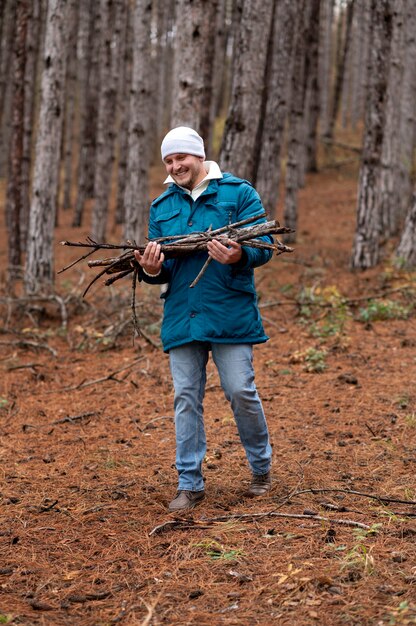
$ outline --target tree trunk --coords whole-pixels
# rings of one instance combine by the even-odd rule
[[[345,67],[351,40],[351,29],[354,6],[354,0],[349,0],[346,9],[346,22],[344,40],[342,50],[339,51],[336,72],[336,76],[331,113],[328,130],[326,135],[328,139],[332,140],[334,135],[334,130],[338,115],[341,96],[341,92],[344,79]]]
[[[32,0],[29,16],[26,49],[27,47],[24,84],[24,130],[22,164],[21,179],[21,216],[20,221],[21,241],[22,251],[26,250],[28,226],[29,222],[30,202],[30,187],[32,156],[33,132],[35,113],[35,106],[37,98],[38,68],[38,63],[40,59],[41,25],[41,0]]]
[[[7,192],[6,211],[8,230],[8,276],[11,284],[17,279],[20,270],[21,260],[20,220],[21,208],[21,181],[24,127],[24,80],[26,57],[26,41],[29,6],[29,0],[19,0],[16,4],[16,21],[13,50],[13,84],[12,107],[12,126],[10,146],[9,169]]]
[[[118,153],[117,176],[117,196],[115,214],[115,224],[120,224],[124,223],[125,214],[124,205],[124,199],[126,183],[128,148],[129,101],[129,96],[131,88],[132,70],[133,42],[132,16],[129,2],[125,9],[125,15],[123,27],[124,33],[121,41],[122,49],[120,52],[120,64],[117,108],[118,112]]]
[[[281,171],[280,158],[289,97],[290,77],[288,70],[291,64],[291,54],[297,9],[297,3],[292,0],[280,0],[277,5],[274,23],[272,59],[267,87],[267,101],[264,118],[263,133],[260,141],[261,149],[256,175],[256,187],[262,199],[263,204],[272,218],[275,217],[278,198]]]
[[[78,46],[78,51],[80,67],[80,128],[79,151],[77,181],[77,194],[73,226],[80,226],[83,220],[84,205],[87,199],[93,196],[94,180],[94,169],[96,146],[96,136],[98,111],[99,73],[99,51],[101,23],[100,3],[93,0],[83,0],[80,5],[80,22]]]
[[[33,188],[28,239],[28,248],[25,273],[25,286],[27,294],[35,294],[51,286],[53,279],[53,238],[57,198],[60,147],[61,143],[63,108],[63,90],[65,79],[66,45],[65,30],[67,22],[67,10],[68,4],[66,0],[49,0],[46,26],[44,58],[41,87],[41,99],[36,146]]]
[[[335,0],[322,0],[320,10],[320,24],[319,65],[319,82],[320,104],[321,117],[320,130],[321,134],[326,136],[329,128],[330,112],[331,79],[332,57],[332,33],[334,14],[334,8]]]
[[[400,180],[399,187],[401,191],[400,200],[400,217],[402,220],[406,212],[411,201],[412,191],[412,187],[411,174],[413,170],[413,157],[415,148],[416,132],[416,73],[415,69],[416,47],[416,13],[413,0],[407,0],[405,14],[405,23],[406,27],[405,42],[403,86],[402,91],[400,121],[399,140],[400,157],[399,160],[399,172]]]
[[[120,39],[125,4],[124,0],[101,0],[102,31],[100,51],[100,87],[98,111],[94,195],[95,199],[92,216],[92,238],[97,241],[104,241],[105,237],[108,215],[108,209],[111,190],[112,171],[114,159],[114,150],[115,128],[114,112],[116,108],[117,98],[117,86]]]
[[[170,121],[172,118],[172,93],[173,77],[172,64],[174,65],[173,33],[175,26],[175,15],[176,7],[175,2],[166,3],[165,0],[157,0],[157,55],[156,59],[157,67],[157,99],[156,126],[157,131],[156,136],[156,142],[155,154],[158,162],[160,159],[160,145],[162,138],[169,129]]]
[[[391,235],[397,233],[400,211],[400,194],[401,196],[399,169],[400,153],[399,141],[400,125],[400,112],[402,96],[403,78],[404,24],[404,0],[395,0],[394,5],[390,61],[389,65],[385,120],[381,158],[381,163],[379,193],[379,202],[381,221],[381,236],[384,240]]]
[[[124,235],[125,239],[138,241],[143,240],[147,232],[147,226],[149,207],[148,174],[151,139],[150,135],[152,110],[151,105],[151,74],[152,68],[148,61],[150,54],[150,22],[152,11],[152,5],[151,0],[136,0],[134,9],[133,26],[133,38],[134,42],[132,80],[129,110],[129,132],[128,157],[125,196],[125,224]]]
[[[355,0],[356,4],[354,11],[352,30],[353,41],[352,42],[352,56],[351,63],[352,67],[351,86],[352,99],[351,106],[351,124],[354,130],[358,123],[362,119],[364,107],[367,63],[369,46],[368,45],[369,33],[368,12],[366,9],[366,4],[367,0]]]
[[[9,143],[10,126],[9,119],[11,115],[11,82],[10,78],[11,68],[11,60],[13,53],[13,36],[15,28],[16,10],[16,4],[15,0],[8,0],[5,5],[3,10],[0,46],[0,144],[3,148],[0,152],[0,177],[5,176],[5,172],[7,165],[7,147]]]
[[[171,126],[185,125],[194,128],[204,136],[208,136],[210,131],[209,126],[213,81],[214,45],[215,39],[212,35],[212,26],[215,22],[218,0],[177,0],[176,7],[176,27],[174,60],[173,93],[173,100]]]
[[[74,135],[75,109],[76,86],[77,80],[77,45],[79,9],[78,4],[78,0],[71,0],[69,16],[70,17],[67,58],[66,95],[66,99],[63,150],[64,179],[63,184],[63,197],[62,206],[64,210],[68,209],[72,207],[71,195],[73,175],[73,157]]]
[[[285,205],[284,210],[284,225],[296,231],[298,208],[298,191],[300,186],[301,150],[303,138],[304,119],[305,85],[306,33],[309,17],[305,0],[300,0],[298,7],[298,17],[294,42],[294,54],[291,72],[291,91],[290,108],[288,126]],[[296,240],[296,233],[285,236],[285,241],[292,242]]]
[[[311,0],[311,13],[308,31],[306,69],[306,75],[305,116],[305,125],[304,166],[302,169],[303,175],[302,179],[307,172],[318,172],[317,159],[317,128],[320,109],[319,85],[318,74],[319,52],[320,8],[321,0]]]
[[[251,181],[255,178],[257,149],[256,142],[258,138],[260,119],[264,102],[264,85],[269,38],[273,22],[273,0],[248,0],[237,6],[241,18],[237,36],[232,79],[231,100],[228,112],[219,160],[223,169],[232,171],[237,175]]]
[[[366,114],[363,152],[359,180],[358,202],[357,209],[357,223],[352,255],[351,263],[352,269],[364,269],[372,267],[378,263],[379,256],[380,214],[377,200],[380,177],[380,167],[386,104],[387,78],[386,68],[388,67],[392,32],[392,21],[391,0],[371,0],[370,11],[370,22],[371,26],[368,77],[369,81],[367,91]]]
[[[412,203],[407,216],[403,230],[398,248],[397,247],[396,255],[400,264],[413,269],[416,267],[416,190],[415,190]]]

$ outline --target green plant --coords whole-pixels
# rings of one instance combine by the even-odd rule
[[[390,626],[406,626],[412,624],[416,624],[416,607],[412,605],[407,601],[403,601],[396,607],[387,607],[389,611],[385,618],[389,620],[387,623]]]
[[[314,337],[323,339],[340,336],[345,332],[345,326],[350,314],[346,300],[335,285],[331,285],[324,288],[303,288],[299,296],[301,323],[308,328],[309,333]]]
[[[5,408],[7,407],[8,403],[8,402],[7,398],[0,396],[0,409]]]
[[[197,548],[203,548],[206,555],[214,560],[229,560],[234,561],[243,555],[242,551],[238,549],[228,549],[215,540],[207,540],[192,545]]]
[[[13,620],[13,616],[10,614],[0,614],[0,624],[5,624],[9,623]]]
[[[412,306],[404,306],[392,300],[370,300],[365,308],[360,308],[358,320],[367,323],[378,321],[393,319],[407,319],[412,309]]]
[[[312,347],[311,347],[306,350],[304,357],[304,359],[306,366],[306,370],[309,372],[319,373],[324,371],[327,367],[325,360],[327,354],[325,350],[318,350]]]

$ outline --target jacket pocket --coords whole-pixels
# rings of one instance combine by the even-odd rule
[[[253,278],[253,274],[251,270],[246,271],[242,270],[244,271],[232,272],[226,277],[226,284],[228,288],[234,291],[238,291],[251,294],[256,296],[256,290],[254,284]]]
[[[180,208],[175,208],[169,210],[162,213],[158,213],[155,217],[155,221],[158,223],[163,237],[171,235],[175,235],[179,233],[180,226],[180,222],[178,218],[180,214]]]

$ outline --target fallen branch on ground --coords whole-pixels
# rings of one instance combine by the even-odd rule
[[[274,511],[261,513],[251,514],[241,514],[227,515],[210,518],[203,518],[198,520],[188,519],[179,519],[171,520],[155,527],[149,532],[149,536],[155,535],[168,530],[197,528],[208,528],[213,525],[234,520],[241,521],[248,521],[257,520],[263,518],[275,517],[297,519],[307,519],[317,521],[324,521],[329,523],[370,530],[371,526],[352,520],[348,520],[325,517],[316,515],[280,513]]]

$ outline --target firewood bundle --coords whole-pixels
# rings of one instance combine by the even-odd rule
[[[203,232],[197,232],[186,235],[171,236],[152,240],[159,243],[166,259],[179,257],[206,251],[208,242],[213,239],[221,241],[226,245],[229,239],[245,246],[273,250],[277,255],[294,250],[277,240],[273,243],[266,242],[258,238],[268,235],[283,234],[293,232],[291,229],[280,226],[276,220],[268,221],[250,226],[247,225],[265,216],[265,213],[228,225],[216,230],[210,230]],[[93,268],[98,267],[104,267],[88,285],[83,294],[85,296],[93,284],[101,277],[105,275],[112,275],[103,283],[107,286],[132,273],[135,286],[139,268],[134,256],[134,250],[144,251],[147,244],[138,244],[134,242],[118,245],[96,242],[89,238],[85,243],[78,242],[62,241],[61,245],[72,246],[91,249],[87,253],[69,265],[60,270],[61,273],[100,250],[125,250],[118,256],[110,257],[88,261],[88,266]],[[211,260],[210,256],[190,286],[194,287],[203,274]]]

